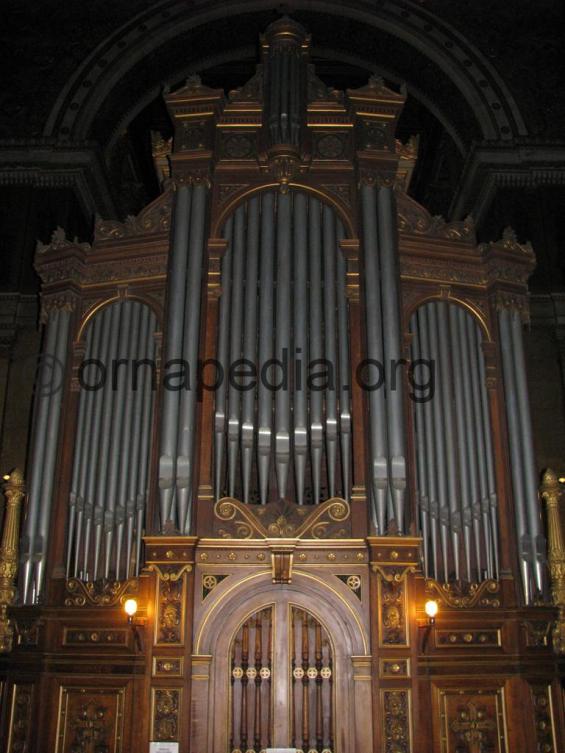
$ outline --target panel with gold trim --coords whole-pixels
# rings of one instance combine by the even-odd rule
[[[379,636],[379,646],[383,647],[392,646],[409,646],[409,634],[407,624],[406,601],[406,584],[404,579],[398,579],[386,580],[379,575],[378,582]]]
[[[184,673],[184,657],[154,656],[153,658],[152,673],[154,677],[183,677]]]
[[[434,633],[436,647],[441,648],[502,648],[502,642],[501,629],[499,628],[478,630],[474,629],[436,629]]]
[[[186,604],[186,575],[183,574],[178,580],[163,580],[159,577],[158,584],[156,610],[157,618],[155,622],[155,628],[154,645],[158,646],[167,645],[183,645],[184,641],[185,608]]]
[[[486,750],[495,753],[508,753],[506,738],[506,720],[503,688],[449,688],[437,689],[439,699],[440,719],[435,722],[441,724],[441,753],[481,753]]]
[[[381,704],[383,745],[383,753],[412,753],[411,691],[407,689],[382,689],[380,693],[381,697]]]
[[[121,753],[123,747],[125,687],[107,687],[63,686],[60,688],[56,746],[56,753],[75,753],[75,751],[103,751],[107,753]]]
[[[174,687],[161,687],[152,689],[151,702],[151,740],[160,742],[171,741],[177,741],[179,738],[179,719],[181,711],[182,699],[182,688]]]
[[[409,678],[411,673],[410,662],[410,658],[400,657],[394,658],[390,657],[379,659],[379,676],[382,678]]]
[[[532,701],[533,699],[537,749],[543,753],[554,753],[558,750],[556,742],[554,713],[553,708],[551,692],[551,686],[546,684],[531,684]]]

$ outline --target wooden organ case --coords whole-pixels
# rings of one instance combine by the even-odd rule
[[[139,215],[120,222],[97,219],[93,246],[69,240],[60,229],[38,253],[49,389],[37,391],[26,517],[22,526],[19,603],[11,608],[13,651],[1,661],[3,750],[102,753],[149,750],[150,741],[178,743],[182,753],[259,753],[271,747],[319,753],[509,753],[563,750],[563,711],[557,659],[552,652],[543,531],[534,474],[520,332],[527,315],[527,282],[535,256],[508,231],[499,242],[477,245],[472,220],[450,223],[430,215],[407,194],[418,145],[394,139],[405,97],[374,77],[361,89],[336,92],[320,81],[309,61],[310,36],[288,17],[269,27],[261,41],[262,61],[252,79],[230,94],[208,88],[195,76],[165,98],[174,127],[172,143],[160,141],[154,153],[163,193]],[[439,615],[432,626],[423,609],[428,598],[438,601]],[[122,605],[134,597],[140,608],[129,625]]]

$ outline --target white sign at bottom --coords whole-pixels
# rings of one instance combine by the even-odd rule
[[[150,748],[149,753],[179,753],[179,742],[150,742]]]

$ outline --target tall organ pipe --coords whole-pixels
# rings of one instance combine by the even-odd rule
[[[69,505],[69,517],[66,559],[66,578],[71,577],[71,565],[73,550],[73,544],[82,525],[84,505],[84,496],[83,483],[88,455],[87,446],[90,435],[85,429],[85,425],[89,425],[88,420],[89,414],[88,405],[93,397],[91,391],[81,390],[79,394],[79,403],[75,450]],[[95,318],[92,327],[88,329],[86,339],[85,358],[87,362],[96,357],[100,336],[100,321]],[[88,385],[86,374],[88,366],[83,368],[83,374]],[[72,574],[76,578],[76,571]]]
[[[104,395],[103,388],[95,393],[92,409],[92,422],[89,471],[86,487],[84,514],[84,531],[83,564],[81,578],[88,580],[91,544],[91,532],[95,507],[96,487],[101,454],[100,441]],[[101,316],[102,344],[100,352],[100,359],[104,364],[108,364],[111,358],[110,341],[110,331],[112,306],[103,309],[97,316]]]
[[[273,229],[274,223],[274,194],[270,192],[263,196],[261,208],[261,264],[260,297],[259,348],[259,363],[262,373],[259,380],[258,399],[258,469],[261,504],[267,504],[272,436],[272,393],[265,382],[271,376],[272,368],[266,368],[266,364],[272,359],[273,353],[272,331],[273,327],[273,279],[275,250]]]
[[[305,473],[308,450],[308,423],[307,384],[308,340],[307,331],[307,261],[308,257],[307,234],[307,197],[299,192],[294,199],[294,290],[293,294],[294,306],[294,350],[297,357],[294,376],[294,440],[296,495],[298,504],[302,505],[304,501]]]
[[[116,383],[111,385],[114,396],[110,436],[110,457],[107,471],[106,488],[106,501],[107,511],[105,531],[105,545],[104,578],[109,578],[112,551],[113,547],[115,520],[115,510],[117,501],[119,464],[117,461],[120,456],[124,424],[124,412],[126,401],[125,395],[127,386],[129,345],[131,341],[132,301],[126,301],[121,304],[122,312],[120,324],[116,366],[116,375],[112,374],[112,381]],[[125,364],[120,363],[121,359],[125,360]]]
[[[500,572],[498,538],[498,502],[497,498],[491,430],[491,423],[487,390],[486,373],[481,339],[478,335],[475,340],[476,356],[479,366],[479,375],[481,387],[480,393],[481,397],[481,409],[484,429],[486,462],[489,500],[489,511],[491,524],[494,564],[494,577],[498,579]]]
[[[279,195],[278,200],[277,225],[277,266],[275,346],[276,358],[283,363],[288,362],[291,343],[290,299],[291,263],[291,197],[288,193]],[[285,499],[290,461],[290,400],[289,385],[283,383],[275,392],[275,459],[279,498]]]
[[[367,369],[367,384],[377,384],[381,378],[381,374],[375,372],[375,360],[383,369],[384,361],[382,334],[381,300],[378,259],[377,210],[375,190],[373,186],[363,184],[361,188],[365,267],[367,351],[369,362],[373,362]],[[381,384],[378,389],[368,391],[371,458],[370,473],[373,503],[372,510],[374,524],[379,535],[386,535],[386,510],[388,486],[387,442],[386,431],[386,408],[384,391]]]
[[[219,499],[222,492],[222,473],[225,439],[227,428],[227,408],[226,404],[227,384],[226,376],[229,368],[229,330],[232,286],[231,277],[233,251],[232,247],[233,215],[226,222],[224,230],[224,236],[227,241],[227,249],[222,261],[222,290],[219,307],[217,356],[223,377],[215,393],[215,420],[214,424],[215,440],[215,500]]]
[[[335,486],[338,433],[337,418],[337,395],[335,382],[337,358],[336,343],[336,283],[335,279],[336,259],[336,240],[335,217],[334,210],[324,203],[323,211],[324,307],[324,335],[325,357],[331,376],[325,393],[326,453],[328,472],[328,489],[330,498],[335,495]]]
[[[127,505],[128,477],[137,466],[137,463],[131,462],[134,447],[138,445],[138,436],[131,437],[135,398],[135,393],[133,389],[134,369],[134,360],[144,354],[144,342],[141,337],[140,324],[141,306],[133,302],[132,307],[130,330],[128,334],[129,338],[126,391],[125,396],[123,434],[120,446],[119,479],[118,495],[116,513],[116,531],[117,535],[115,549],[115,576],[118,581],[121,577],[121,565],[124,528],[127,513],[126,509]]]
[[[245,315],[243,349],[243,357],[248,364],[256,364],[256,357],[257,313],[257,283],[259,256],[259,227],[260,223],[259,198],[254,196],[249,202],[248,209],[245,284]],[[255,422],[255,389],[249,389],[250,384],[244,384],[242,398],[242,414],[241,431],[243,486],[243,500],[249,503],[251,474],[254,448]]]
[[[321,279],[322,269],[321,265],[322,253],[320,203],[317,199],[310,199],[309,214],[309,266],[310,288],[310,329],[309,333],[310,345],[310,364],[315,365],[323,358],[322,323],[322,298]],[[322,392],[318,390],[312,390],[309,395],[310,401],[310,439],[313,503],[317,504],[320,500],[321,486],[321,466],[323,446],[322,399]]]
[[[463,546],[467,581],[471,581],[471,545],[470,526],[463,523],[472,520],[471,503],[470,471],[468,462],[469,454],[467,443],[468,419],[466,408],[464,385],[462,346],[459,334],[459,319],[460,311],[459,307],[452,305],[449,310],[452,338],[454,373],[455,399],[455,410],[458,440],[457,444],[459,464],[461,511],[461,524],[463,535]]]
[[[49,413],[50,399],[49,391],[45,387],[48,383],[47,378],[55,355],[60,311],[55,310],[50,312],[45,331],[45,345],[36,389],[39,389],[36,402],[36,415],[33,442],[33,461],[31,475],[27,518],[26,516],[23,543],[23,576],[22,595],[24,603],[30,603],[30,589],[34,573],[35,538],[41,502],[41,488]]]
[[[510,323],[513,351],[513,358],[516,383],[516,398],[518,411],[519,437],[521,442],[525,505],[531,542],[532,562],[534,578],[537,591],[541,594],[544,588],[543,565],[545,558],[545,539],[542,533],[541,513],[538,501],[530,408],[526,376],[526,369],[523,345],[522,323],[519,312],[514,310],[510,316]]]
[[[420,523],[422,532],[424,572],[426,578],[430,576],[429,546],[430,528],[429,521],[428,472],[428,460],[426,456],[425,439],[425,426],[424,405],[419,401],[415,401],[413,405],[415,424],[416,458],[417,483],[416,494],[417,502],[420,513]],[[415,330],[413,318],[412,339],[412,363],[414,371],[422,357],[417,329]]]
[[[140,565],[140,557],[144,515],[147,503],[150,447],[153,408],[151,374],[146,368],[142,371],[140,387],[143,395],[142,408],[141,434],[139,439],[141,446],[141,454],[138,475],[137,473],[138,482],[136,500],[136,511],[137,515],[136,528],[135,575],[139,575]],[[155,342],[152,334],[155,328],[154,316],[146,306],[143,312],[143,331],[145,335],[144,345],[149,361],[153,364],[155,357]]]
[[[52,504],[54,475],[57,452],[62,396],[62,383],[51,382],[52,389],[50,389],[47,425],[44,437],[45,443],[43,458],[43,471],[41,479],[39,514],[37,522],[35,556],[37,560],[35,576],[36,600],[40,599],[42,595],[46,563],[50,518]],[[60,377],[62,381],[68,345],[68,339],[70,320],[70,312],[62,308],[58,313],[56,325],[56,336],[54,352],[54,368],[61,369]]]
[[[508,310],[504,309],[499,312],[500,342],[501,346],[508,428],[515,515],[518,538],[520,567],[526,604],[531,602],[532,595],[530,585],[530,565],[532,561],[532,543],[528,531],[526,519],[525,490],[521,468],[523,460],[520,444],[520,427],[515,368],[513,353],[513,345],[511,315]]]
[[[245,253],[246,220],[245,205],[240,205],[236,211],[233,231],[232,270],[233,275],[231,301],[230,326],[230,369],[240,360],[242,351],[242,335]],[[228,485],[229,495],[233,497],[235,493],[235,487],[240,438],[241,422],[241,391],[239,385],[230,381],[228,388]]]
[[[439,532],[439,502],[436,463],[436,445],[432,399],[423,403],[422,415],[424,427],[425,463],[427,467],[428,492],[427,493],[429,509],[432,543],[433,565],[434,578],[437,580],[439,576],[438,562]],[[416,313],[416,323],[421,357],[430,358],[430,352],[427,311],[425,307],[421,307]]]
[[[482,530],[486,559],[487,577],[492,578],[494,574],[492,552],[492,538],[490,526],[489,507],[489,493],[485,452],[485,432],[489,428],[484,426],[481,405],[481,396],[482,386],[480,380],[479,367],[477,358],[476,337],[477,325],[468,313],[465,317],[467,332],[467,343],[473,403],[475,410],[475,421],[477,448],[477,462],[480,496],[480,508],[482,519]]]
[[[449,557],[448,539],[449,517],[446,458],[447,454],[444,422],[444,405],[435,396],[433,400],[433,412],[436,464],[435,468],[438,492],[439,512],[440,534],[443,564],[444,580],[448,583],[449,575],[448,567]],[[432,303],[429,307],[427,313],[429,344],[430,348],[429,353],[435,364],[440,363],[439,348],[438,314],[436,304]]]
[[[95,535],[93,573],[96,580],[98,576],[102,545],[102,530],[109,517],[104,515],[106,508],[107,497],[106,490],[106,481],[111,458],[110,457],[111,433],[112,419],[118,403],[113,387],[111,378],[106,378],[102,392],[103,397],[102,418],[99,452],[99,460],[96,484],[95,506],[94,511]],[[109,358],[107,363],[108,365],[118,351],[120,335],[122,314],[122,306],[114,303],[109,310],[110,315]]]
[[[460,567],[459,563],[460,551],[461,516],[458,501],[458,484],[455,451],[456,443],[454,429],[452,384],[453,381],[450,358],[450,346],[448,312],[447,304],[443,302],[436,303],[438,318],[440,382],[441,401],[443,406],[443,420],[446,454],[448,502],[449,506],[451,540],[453,552],[453,560],[456,580],[460,580]]]
[[[394,196],[391,187],[382,186],[378,193],[378,238],[381,267],[383,324],[385,356],[391,368],[400,361],[402,354],[400,323],[398,254],[396,243],[396,214]],[[404,515],[406,480],[406,457],[404,423],[404,392],[401,385],[387,391],[388,450],[390,461],[390,481],[394,511],[397,527],[400,534],[404,533]]]
[[[183,326],[185,303],[185,286],[187,266],[187,255],[193,187],[188,185],[182,185],[176,190],[174,207],[172,250],[168,278],[169,282],[165,353],[167,362],[179,362],[182,358]],[[160,441],[159,477],[161,528],[170,519],[175,489],[178,424],[178,416],[180,401],[180,391],[164,388],[163,395]]]
[[[190,388],[183,391],[181,399],[179,422],[179,435],[177,449],[177,502],[179,531],[185,534],[190,534],[195,433],[195,414],[197,394],[197,363],[199,343],[202,272],[207,189],[204,184],[199,184],[194,187],[191,208],[190,233],[188,249],[188,266],[186,279],[184,333],[183,338],[183,358],[188,364],[191,379]]]
[[[351,483],[351,437],[350,376],[349,330],[348,321],[348,306],[346,288],[346,262],[339,243],[345,236],[343,225],[339,219],[336,226],[336,264],[337,298],[338,336],[339,365],[339,386],[340,390],[339,399],[341,456],[343,495],[345,499],[349,499]]]

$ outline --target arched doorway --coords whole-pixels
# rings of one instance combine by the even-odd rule
[[[367,674],[368,641],[363,614],[335,588],[308,573],[294,572],[292,584],[274,585],[269,572],[254,575],[231,587],[218,588],[216,598],[202,614],[196,626],[192,694],[192,750],[206,749],[212,753],[260,753],[268,747],[297,749],[309,753],[369,753],[372,749],[372,735],[368,733],[372,718],[370,678]],[[363,729],[363,741],[356,735],[359,728]]]

